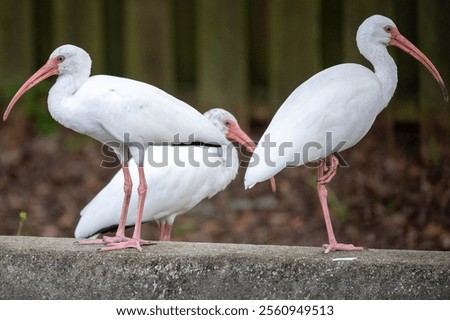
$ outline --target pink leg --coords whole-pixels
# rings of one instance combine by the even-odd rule
[[[273,193],[276,193],[276,182],[274,177],[272,177],[270,178],[271,188]]]
[[[322,175],[320,178],[318,175],[318,179],[317,182],[322,184],[326,184],[330,182],[337,172],[337,168],[339,164],[339,160],[333,155],[331,155],[320,164],[323,165],[322,170]],[[326,173],[325,174],[323,173],[326,165],[327,160],[331,161],[330,162],[330,166],[327,169]]]
[[[161,225],[160,240],[161,241],[171,241],[171,237],[172,225],[165,222]]]
[[[319,165],[318,170],[318,177],[317,190],[325,221],[329,242],[328,244],[324,244],[325,253],[332,251],[344,251],[363,250],[363,247],[356,247],[351,244],[345,244],[337,243],[333,230],[330,216],[327,203],[327,190],[325,186],[332,178],[336,174],[336,170],[338,162],[338,159],[333,155],[328,157],[332,165],[326,175],[324,175],[324,167],[326,166],[325,162],[327,159]],[[335,164],[335,168],[332,170],[333,164]],[[329,172],[333,170],[331,174]]]
[[[141,244],[149,244],[149,242],[141,239],[141,230],[142,218],[145,201],[147,190],[147,185],[143,166],[139,166],[138,169],[139,174],[138,199],[138,209],[136,221],[134,231],[132,238],[126,238],[122,241],[108,244],[108,247],[102,248],[101,251],[106,251],[117,250],[127,248],[134,248],[142,252]]]
[[[164,221],[159,221],[158,224],[160,231],[160,241],[164,241],[162,240],[165,236],[165,228],[166,222]]]
[[[122,163],[122,169],[124,176],[124,198],[118,228],[114,237],[104,236],[102,239],[94,240],[79,241],[79,243],[84,245],[89,244],[104,244],[117,243],[125,241],[128,239],[125,235],[125,227],[128,211],[132,190],[132,182],[130,173],[129,168],[127,163]]]

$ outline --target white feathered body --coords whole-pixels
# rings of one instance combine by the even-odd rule
[[[143,221],[160,220],[172,224],[176,216],[187,212],[205,198],[210,198],[223,189],[236,177],[239,166],[239,161],[236,149],[230,144],[220,148],[201,146],[155,146],[148,149],[145,154],[145,172],[148,185],[148,190],[143,215]],[[123,196],[123,174],[119,171],[112,179],[81,212],[81,217],[75,231],[75,238],[85,238],[95,236],[101,231],[112,228],[118,224],[120,215]],[[135,225],[137,205],[137,193],[132,193],[126,225]],[[133,181],[137,181],[138,177],[137,165],[133,161],[129,161],[130,171]]]
[[[376,117],[383,108],[382,85],[375,73],[367,68],[357,64],[342,64],[327,69],[315,75],[296,89],[292,93],[280,107],[258,143],[245,175],[245,186],[250,187],[255,184],[269,179],[287,166],[298,166],[324,158],[334,152],[342,151],[351,147],[361,140],[371,127]],[[267,142],[271,142],[272,146],[268,147]]]

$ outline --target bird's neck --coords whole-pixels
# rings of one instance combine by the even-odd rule
[[[395,91],[397,84],[398,80],[397,71],[397,67],[393,59],[388,52],[386,47],[383,45],[374,45],[368,50],[361,52],[365,58],[371,62],[374,68],[375,75],[376,75],[380,82],[382,87],[383,103],[380,107],[380,111],[384,109],[388,104],[392,97]]]
[[[48,108],[50,113],[54,119],[63,125],[67,127],[71,128],[71,124],[65,123],[66,120],[72,118],[67,115],[73,111],[66,102],[68,98],[72,97],[79,89],[83,84],[88,79],[89,75],[81,77],[75,77],[71,75],[67,74],[59,75],[56,82],[52,87],[49,92],[48,101]]]
[[[224,160],[224,161],[223,165],[228,169],[227,172],[230,176],[230,180],[232,180],[236,177],[240,165],[238,153],[236,149],[233,144],[233,143],[230,142],[230,144],[226,146],[222,146],[222,152],[224,152],[225,153],[221,156]]]

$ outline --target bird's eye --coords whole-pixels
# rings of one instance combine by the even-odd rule
[[[228,127],[229,125],[230,127],[230,123],[231,124],[229,120],[225,120],[224,123],[224,125]]]
[[[62,55],[58,55],[60,56],[57,56],[56,60],[60,63],[64,61],[65,59],[66,58]]]
[[[390,33],[392,31],[392,27],[390,26],[385,26],[384,29],[387,33]]]

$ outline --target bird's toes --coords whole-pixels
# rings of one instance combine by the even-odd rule
[[[328,253],[332,251],[360,251],[365,249],[362,247],[357,247],[352,244],[349,244],[337,243],[335,244],[325,244],[322,246],[324,250],[324,253]]]
[[[156,243],[145,240],[138,238],[125,238],[121,241],[111,242],[107,243],[106,247],[103,248],[99,251],[107,251],[120,250],[129,248],[133,248],[141,252],[142,252],[142,248],[141,245],[151,245],[156,244]]]

